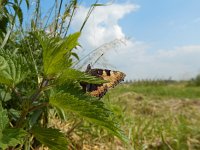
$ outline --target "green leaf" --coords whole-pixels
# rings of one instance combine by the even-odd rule
[[[3,133],[3,135],[0,139],[0,148],[5,149],[9,147],[10,146],[15,146],[19,144],[22,144],[24,141],[24,139],[27,134],[28,133],[23,130],[24,129],[17,128],[8,128],[4,129],[2,133]]]
[[[6,90],[0,89],[0,99],[5,102],[10,100],[11,98],[11,93],[4,91]]]
[[[23,14],[21,9],[18,5],[14,4],[13,5],[13,9],[14,9],[16,14],[17,14],[20,24],[21,25],[22,25],[23,19]]]
[[[18,0],[14,0],[15,4],[18,4]]]
[[[0,104],[0,148],[5,149],[9,147],[10,146],[17,146],[15,145],[23,143],[23,141],[24,137],[28,134],[22,129],[16,128],[9,128],[7,127],[9,122],[8,116],[7,115],[7,111],[2,108],[1,103]]]
[[[12,108],[8,110],[8,113],[10,117],[10,119],[14,119],[15,120],[19,119],[21,112],[21,111],[14,109],[13,110]]]
[[[30,6],[29,0],[26,0],[26,3],[28,10]]]
[[[1,21],[0,28],[0,36],[3,36],[3,33],[6,33],[6,31],[9,20],[6,16],[5,18],[5,15],[2,14],[4,13],[2,9],[0,7],[0,23]]]
[[[60,76],[58,80],[60,84],[61,82],[62,84],[66,82],[69,82],[69,80],[72,81],[84,82],[88,83],[97,84],[107,83],[107,81],[101,79],[94,76],[92,76],[84,72],[81,72],[81,71],[69,68],[69,69],[64,70],[62,74]]]
[[[55,75],[60,73],[65,69],[70,66],[71,66],[71,59],[70,59],[72,55],[71,51],[77,46],[78,46],[78,39],[80,35],[80,33],[78,32],[68,36],[62,39],[58,37],[52,37],[48,36],[43,32],[39,32],[33,35],[35,35],[42,47],[43,51],[43,59],[44,73],[46,76],[50,76]]]
[[[60,92],[50,97],[50,104],[56,107],[57,108],[63,109],[66,112],[71,112],[79,116],[84,118],[92,123],[94,123],[103,127],[108,130],[116,136],[118,137],[125,142],[127,142],[127,138],[126,137],[120,129],[119,129],[117,124],[111,119],[112,117],[112,112],[105,108],[104,104],[100,101],[93,100],[87,99],[78,99],[82,97],[79,96],[79,98],[74,95],[72,95],[69,93],[62,93]]]
[[[53,150],[65,150],[67,149],[67,145],[68,145],[66,137],[57,129],[49,128],[33,127],[32,130],[32,132],[36,139],[46,146]]]
[[[90,5],[96,7],[99,6],[107,6],[107,4],[99,4],[95,3],[97,4],[95,4]]]
[[[12,54],[9,52],[5,51],[1,49],[0,52],[0,83],[1,83],[5,84],[9,86],[13,86],[19,83],[26,78],[26,77],[28,73],[28,67],[25,58],[18,54]]]
[[[12,80],[9,76],[9,74],[8,76],[6,71],[8,67],[8,64],[4,57],[3,58],[0,54],[0,83],[7,84],[7,85],[11,85],[12,84]]]
[[[72,52],[71,54],[78,60],[79,60],[78,54]]]
[[[0,104],[0,139],[2,137],[2,133],[5,128],[7,125],[9,121],[7,114],[7,111],[2,108],[1,101]]]
[[[41,109],[37,109],[39,110],[36,110],[31,114],[29,122],[30,126],[34,126],[37,122],[38,123],[39,118],[40,118],[43,111]]]

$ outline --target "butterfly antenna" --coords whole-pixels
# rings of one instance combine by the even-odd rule
[[[103,52],[101,55],[102,56],[99,56],[93,64],[92,66],[95,65],[104,54]]]

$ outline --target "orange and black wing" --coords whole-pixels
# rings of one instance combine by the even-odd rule
[[[89,93],[92,96],[98,97],[100,98],[104,96],[108,90],[109,88],[113,88],[114,87],[122,81],[123,81],[126,75],[122,72],[118,71],[113,71],[106,69],[95,69],[87,68],[86,72],[91,75],[102,79],[108,81],[107,83],[99,84],[93,84],[81,83],[81,87],[82,86],[84,91]]]

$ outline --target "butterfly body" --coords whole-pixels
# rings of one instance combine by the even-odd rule
[[[106,69],[91,69],[91,67],[89,64],[86,70],[86,73],[91,74],[89,75],[95,76],[102,79],[107,81],[107,83],[100,84],[96,84],[82,83],[81,86],[82,86],[84,91],[89,93],[92,97],[93,96],[101,98],[105,95],[108,90],[109,89],[114,87],[122,81],[123,81],[126,75],[122,72],[118,71],[113,71]]]

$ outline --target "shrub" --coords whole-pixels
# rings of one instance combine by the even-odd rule
[[[37,148],[43,145],[56,150],[63,150],[67,149],[70,140],[68,136],[60,132],[60,130],[48,127],[50,114],[53,110],[55,116],[60,119],[72,116],[77,116],[70,118],[84,120],[102,127],[121,139],[126,142],[126,138],[123,133],[119,128],[117,124],[113,119],[113,113],[108,109],[106,107],[103,102],[82,92],[81,85],[78,83],[83,82],[95,84],[100,84],[106,82],[102,80],[75,69],[72,68],[74,60],[79,58],[73,50],[79,46],[78,40],[80,36],[80,31],[72,34],[62,34],[62,29],[58,29],[58,23],[64,24],[62,19],[60,23],[57,18],[61,15],[59,10],[53,23],[55,22],[54,31],[48,34],[42,29],[38,28],[38,18],[39,14],[40,0],[37,1],[36,9],[35,20],[32,20],[31,30],[28,32],[24,29],[20,30],[7,27],[10,27],[19,25],[22,29],[22,11],[20,7],[21,2],[15,1],[12,3],[16,14],[20,20],[20,24],[16,23],[15,16],[12,21],[8,21],[2,29],[1,37],[0,62],[0,148],[5,149],[26,149]],[[66,13],[70,13],[69,18],[73,17],[74,10],[77,8],[77,0],[71,0],[62,17],[66,17]],[[3,8],[6,10],[11,1],[5,1],[6,3],[0,5],[1,9]],[[6,11],[4,17],[8,17],[9,13]],[[62,0],[58,6],[62,7]],[[27,7],[29,7],[29,1],[27,0]],[[85,21],[81,29],[82,31]]]

